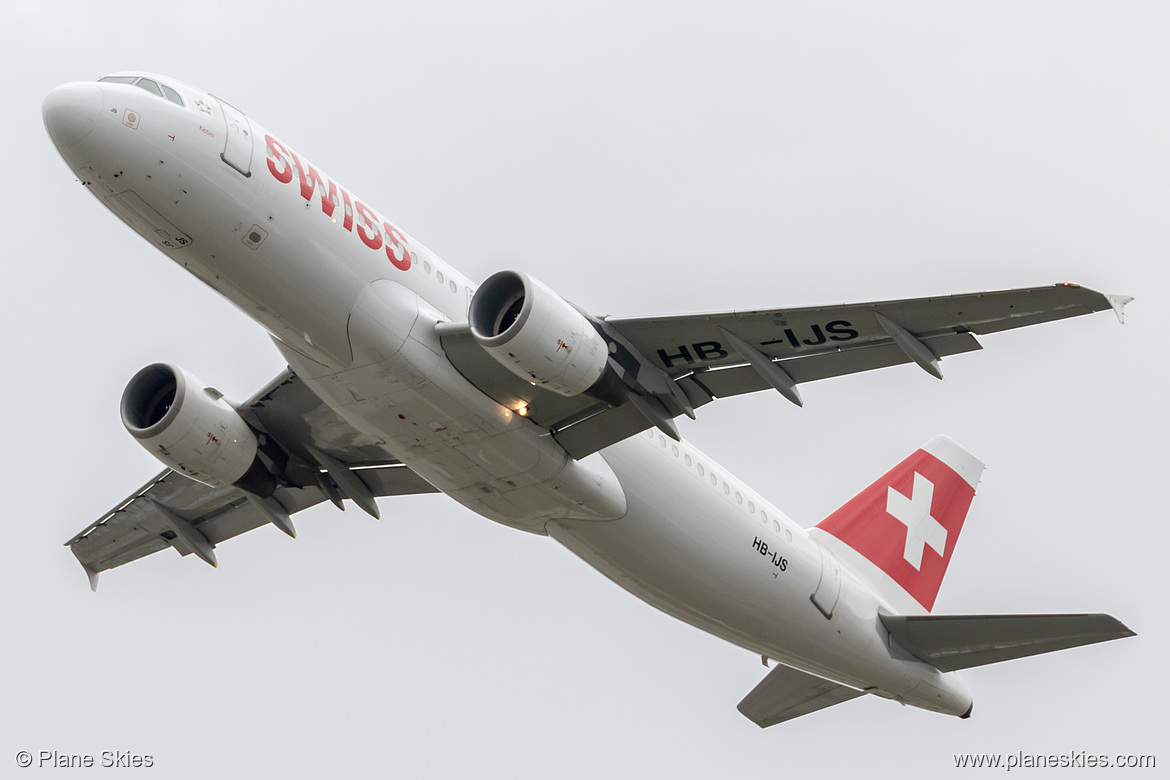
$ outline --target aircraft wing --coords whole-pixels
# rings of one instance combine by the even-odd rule
[[[1120,317],[1129,297],[1109,296],[1070,283],[1051,286],[948,296],[798,308],[651,317],[594,319],[594,323],[611,343],[611,362],[633,391],[629,401],[614,407],[586,396],[566,398],[526,382],[498,364],[476,342],[465,325],[441,330],[442,345],[452,363],[470,381],[505,406],[525,409],[529,418],[549,430],[573,457],[578,459],[654,426],[677,438],[671,419],[719,398],[772,388],[801,405],[797,384],[912,362],[941,379],[940,358],[982,348],[975,336],[1111,309]]]
[[[402,463],[388,458],[377,442],[355,430],[318,399],[290,370],[284,372],[237,410],[267,440],[267,456],[276,460],[286,482],[268,499],[259,499],[233,487],[213,488],[166,469],[66,543],[83,566],[95,591],[98,573],[170,547],[183,556],[192,554],[216,566],[214,547],[225,540],[271,522],[290,535],[295,534],[289,516],[328,499],[340,505],[344,495],[376,515],[373,497],[439,492]]]

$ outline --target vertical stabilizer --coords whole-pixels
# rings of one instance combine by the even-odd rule
[[[812,530],[812,535],[901,613],[920,613],[932,609],[983,470],[983,464],[948,437],[938,435],[820,523]]]

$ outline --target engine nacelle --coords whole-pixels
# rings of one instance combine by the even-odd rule
[[[225,401],[222,395],[182,369],[168,364],[156,363],[143,368],[129,382],[121,398],[121,417],[126,430],[157,458],[172,469],[202,483],[215,487],[235,486],[261,496],[270,496],[275,488],[275,479],[257,457],[258,443],[255,433],[235,409]]]
[[[588,393],[607,400],[621,383],[608,368],[608,344],[583,314],[541,282],[522,273],[502,270],[492,275],[478,289],[470,302],[469,321],[471,332],[480,345],[500,363],[514,373],[529,382],[569,397]]]

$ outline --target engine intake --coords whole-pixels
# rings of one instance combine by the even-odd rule
[[[500,271],[489,277],[477,290],[470,303],[469,322],[472,335],[487,352],[511,372],[531,383],[568,397],[586,394],[615,405],[623,400],[627,391],[608,363],[608,345],[585,315],[541,282],[523,273],[512,271]]]
[[[275,478],[257,457],[258,443],[255,432],[219,392],[205,385],[183,369],[163,363],[156,363],[143,368],[130,381],[121,398],[121,418],[126,429],[149,452],[169,467],[195,480],[214,487],[235,486],[260,496],[271,496],[275,489]]]

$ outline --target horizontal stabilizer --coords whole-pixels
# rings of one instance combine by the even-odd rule
[[[737,710],[763,729],[863,695],[864,692],[779,664],[737,705]]]
[[[942,671],[952,671],[1137,635],[1112,616],[1101,614],[1043,614],[1037,615],[881,616],[881,620],[891,635],[905,650]]]

